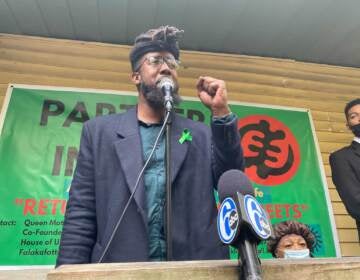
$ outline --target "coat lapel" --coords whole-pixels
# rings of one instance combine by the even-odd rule
[[[351,144],[352,149],[354,150],[355,154],[357,154],[357,156],[360,156],[360,143],[359,143],[355,141],[354,140]]]
[[[139,130],[139,126],[136,114],[136,108],[132,108],[125,113],[120,123],[116,132],[119,139],[114,143],[115,148],[130,193],[134,192],[137,178],[140,173],[144,163],[143,159],[141,142]],[[145,200],[144,184],[143,179],[141,179],[134,196],[135,201],[142,215],[145,224],[147,224]]]
[[[183,119],[176,115],[173,116],[173,121],[171,135],[171,183],[173,184],[174,181],[183,163],[187,153],[190,142],[185,140],[182,145],[179,141],[183,132],[186,128]]]

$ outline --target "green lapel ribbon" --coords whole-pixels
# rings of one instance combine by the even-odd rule
[[[179,143],[182,144],[186,141],[190,141],[190,142],[192,141],[192,137],[191,133],[188,129],[184,129],[181,136],[179,140]]]

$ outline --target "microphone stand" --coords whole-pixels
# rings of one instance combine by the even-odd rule
[[[261,271],[261,266],[259,258],[257,255],[257,247],[254,243],[249,241],[249,233],[245,230],[243,239],[241,239],[238,245],[240,261],[241,279],[248,280],[262,280]]]
[[[172,220],[171,215],[172,211],[172,204],[171,171],[171,130],[172,116],[170,115],[172,111],[172,106],[173,100],[169,90],[167,90],[165,94],[165,106],[166,114],[170,114],[168,118],[167,117],[166,130],[165,154],[165,158],[166,188],[165,186],[166,192],[166,231],[165,229],[166,235],[167,261],[171,261],[173,259],[172,248]]]

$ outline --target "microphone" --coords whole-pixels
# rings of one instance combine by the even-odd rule
[[[157,82],[157,87],[164,95],[164,105],[167,112],[171,112],[173,106],[173,101],[172,94],[175,87],[174,81],[170,77],[164,76]]]
[[[234,169],[224,172],[219,179],[218,188],[219,198],[222,203],[220,207],[217,219],[217,227],[219,236],[222,242],[227,245],[233,245],[239,249],[240,262],[242,267],[241,271],[243,275],[240,279],[253,280],[261,280],[261,266],[257,251],[257,246],[260,241],[268,239],[272,233],[271,224],[264,210],[254,197],[254,190],[248,177],[242,171]]]

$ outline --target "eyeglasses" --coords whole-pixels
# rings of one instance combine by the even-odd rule
[[[140,69],[140,68],[143,64],[146,61],[148,65],[150,65],[155,68],[157,68],[161,66],[165,62],[170,69],[178,69],[180,65],[180,61],[176,60],[173,56],[163,56],[157,55],[159,56],[147,56],[139,65],[136,69]]]

